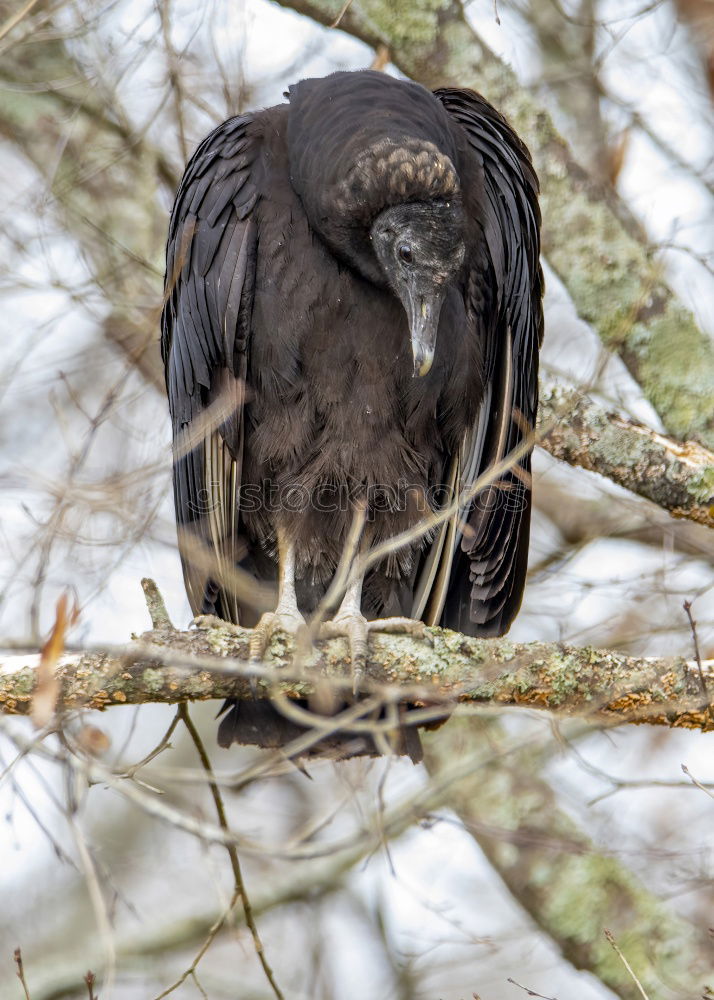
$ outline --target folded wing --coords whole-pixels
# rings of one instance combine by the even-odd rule
[[[167,264],[162,323],[162,350],[174,437],[174,495],[182,564],[189,599],[194,613],[213,613],[238,623],[240,582],[236,577],[236,565],[241,555],[238,526],[243,438],[243,408],[256,253],[256,228],[251,213],[259,196],[259,140],[251,133],[252,115],[243,115],[224,122],[202,142],[188,164],[172,211],[167,248]]]
[[[467,278],[465,292],[466,313],[474,329],[481,329],[484,340],[485,391],[478,420],[465,437],[459,454],[451,459],[451,486],[462,499],[459,511],[437,536],[412,611],[425,619],[472,635],[493,636],[505,633],[520,608],[526,575],[531,505],[530,461],[538,398],[538,354],[543,332],[538,193],[538,183],[527,149],[502,116],[481,95],[465,90],[441,89],[434,92],[465,136],[469,152],[478,159],[483,169],[484,197],[480,212],[488,259],[486,274],[480,265]]]

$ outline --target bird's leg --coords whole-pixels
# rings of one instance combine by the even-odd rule
[[[278,630],[294,636],[307,624],[297,605],[295,586],[295,547],[278,528],[279,585],[278,590],[278,602],[274,611],[264,613],[256,625],[250,640],[249,653],[251,661],[262,661],[273,634]]]
[[[361,595],[364,576],[359,576],[347,589],[338,610],[332,619],[323,623],[320,628],[320,636],[326,638],[345,636],[349,643],[353,680],[353,691],[356,695],[365,670],[367,655],[369,623],[361,612]]]
[[[320,637],[325,638],[346,637],[349,644],[353,677],[353,693],[357,695],[366,667],[369,632],[385,632],[395,634],[408,634],[423,639],[429,638],[423,622],[401,617],[367,620],[361,611],[361,596],[364,576],[359,576],[347,589],[339,608],[332,619],[323,623],[320,628]]]

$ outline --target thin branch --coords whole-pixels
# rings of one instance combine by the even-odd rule
[[[84,981],[87,987],[88,993],[88,1000],[99,1000],[99,999],[94,992],[94,987],[96,980],[94,973],[89,969],[84,977]]]
[[[698,669],[704,698],[708,700],[708,692],[706,680],[704,675],[698,641],[697,626],[692,614],[692,602],[686,599],[683,603],[683,607],[687,616],[693,640],[695,659]]]
[[[24,968],[20,946],[14,950],[14,959],[16,967],[16,974],[23,988],[26,1000],[31,1000],[31,996],[26,981],[24,974]]]
[[[622,962],[644,1000],[649,1000],[648,995],[622,952],[618,946],[611,932],[605,928],[604,933],[606,938]]]
[[[598,958],[597,974],[620,996],[629,998],[623,970],[593,952],[595,938],[583,941],[583,924],[573,924],[572,884],[578,884],[581,899],[592,884],[594,913],[589,921],[604,953],[609,951],[600,934],[603,925],[628,932],[628,944],[636,923],[638,939],[637,962],[641,953],[647,956],[645,985],[659,972],[682,987],[683,995],[695,995],[702,954],[708,955],[691,925],[674,915],[632,877],[611,849],[598,848],[570,817],[554,809],[552,788],[538,776],[546,751],[538,737],[524,739],[521,732],[507,738],[493,722],[471,717],[427,736],[427,763],[432,776],[426,785],[411,789],[385,811],[377,804],[355,835],[316,840],[311,829],[287,849],[227,832],[216,824],[195,821],[195,813],[178,810],[165,801],[115,777],[99,763],[76,758],[69,761],[78,780],[100,781],[158,818],[213,843],[237,842],[241,851],[262,858],[290,858],[290,873],[284,887],[272,885],[267,896],[259,885],[253,903],[256,916],[273,906],[315,898],[340,888],[342,874],[356,862],[422,820],[432,824],[440,817],[435,811],[447,807],[462,816],[468,832],[477,837],[509,887],[578,967],[592,968],[591,959]],[[213,913],[143,932],[139,938],[117,942],[123,970],[135,965],[145,969],[145,955],[161,955],[203,939],[222,914]],[[60,956],[48,956],[37,974],[34,1000],[54,1000],[80,992],[76,982],[78,962],[66,953],[66,946]],[[21,750],[26,743],[17,726],[10,737]],[[605,894],[595,891],[604,876],[613,891]],[[92,968],[100,968],[101,958],[92,954]],[[318,857],[326,858],[326,864],[309,861]],[[484,724],[488,727],[488,739],[483,739]]]
[[[313,901],[340,890],[343,883],[343,876],[362,860],[366,850],[373,848],[360,844],[345,852],[298,868],[292,866],[285,877],[264,885],[253,901],[253,915],[259,917],[265,913],[309,899]],[[210,912],[147,927],[139,936],[126,937],[118,942],[117,953],[124,969],[135,964],[145,973],[147,957],[158,956],[164,961],[167,955],[194,945],[210,936],[213,927],[218,923],[217,937],[226,929],[225,911]],[[37,982],[33,997],[26,1000],[57,1000],[61,997],[75,997],[84,983],[77,973],[78,959],[68,954],[65,944],[57,954],[45,955],[43,965],[33,973]],[[102,957],[98,952],[91,957],[92,966],[101,971]],[[233,910],[233,918],[239,926],[244,918],[242,912]],[[4,979],[0,981],[0,993],[6,982]]]
[[[707,794],[710,798],[714,799],[714,793],[704,784],[700,782],[692,775],[687,766],[683,764],[681,768],[684,774],[688,776],[693,785]]]
[[[240,892],[236,888],[227,909],[218,917],[209,929],[207,936],[192,963],[179,977],[173,984],[158,994],[155,1000],[162,1000],[173,992],[179,987],[191,976],[198,986],[196,975],[196,970],[199,963],[216,937],[226,924],[240,896]]]
[[[352,0],[344,0],[344,2],[336,17],[329,26],[331,28],[337,28],[342,20],[348,9],[352,5]]]
[[[155,0],[160,20],[163,45],[165,50],[168,67],[169,87],[173,98],[181,157],[184,162],[189,158],[189,148],[186,136],[186,125],[183,111],[184,99],[183,80],[180,70],[180,55],[174,47],[171,36],[170,0]]]
[[[250,900],[246,890],[236,847],[234,843],[226,843],[226,849],[229,855],[234,878],[235,891],[234,898],[241,897],[246,925],[250,931],[256,953],[272,990],[278,1000],[284,1000],[283,995],[275,980],[273,972],[267,960],[262,942],[256,924]],[[210,760],[197,730],[190,716],[187,704],[183,702],[178,710],[193,742],[206,775],[220,826],[227,834],[230,829],[227,821],[222,797],[214,776]],[[199,953],[190,971],[194,971],[203,953]]]
[[[557,1000],[557,998],[551,997],[546,997],[517,982],[509,976],[506,981],[516,986],[525,992],[529,996],[535,998],[539,998],[539,1000]]]
[[[6,19],[4,23],[0,26],[0,41],[19,24],[22,19],[28,15],[37,4],[38,0],[27,0],[24,6]]]

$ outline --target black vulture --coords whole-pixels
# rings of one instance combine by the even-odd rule
[[[361,509],[363,526],[357,547],[362,554],[405,532],[409,537],[349,584],[340,605],[331,608],[332,630],[348,635],[357,678],[366,655],[369,626],[398,630],[407,617],[477,636],[499,636],[508,629],[522,602],[531,516],[530,455],[537,403],[538,354],[542,336],[542,275],[539,263],[538,183],[528,151],[505,119],[477,92],[458,89],[430,90],[374,71],[359,71],[303,80],[289,88],[285,104],[230,118],[205,137],[188,163],[173,208],[168,239],[162,349],[173,428],[175,506],[186,586],[193,611],[255,628],[250,655],[261,657],[275,628],[296,631],[324,600]],[[268,702],[233,703],[219,730],[219,741],[280,745],[297,731]],[[472,485],[500,461],[491,483],[476,494]],[[450,506],[451,514],[424,531],[425,518]]]

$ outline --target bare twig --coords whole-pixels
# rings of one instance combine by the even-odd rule
[[[345,0],[339,12],[333,21],[329,25],[330,28],[337,28],[340,24],[343,18],[353,1],[354,0]]]
[[[17,11],[9,17],[6,20],[0,27],[0,40],[3,38],[19,24],[21,20],[29,14],[36,5],[39,0],[27,0],[27,2]]]
[[[109,993],[113,985],[116,968],[116,954],[111,923],[103,891],[97,871],[97,867],[75,816],[68,810],[67,821],[76,846],[88,893],[102,944],[104,967],[103,989]]]
[[[637,987],[644,1000],[649,1000],[648,994],[645,991],[641,983],[622,952],[617,945],[611,932],[605,928],[604,933],[606,938],[613,948],[625,967],[628,973]]]
[[[180,69],[180,55],[174,47],[171,37],[171,25],[170,0],[155,0],[160,19],[162,38],[167,60],[169,77],[169,85],[173,99],[180,150],[183,161],[188,159],[189,149],[186,137],[186,127],[183,109],[184,105],[183,81]]]
[[[541,999],[539,1000],[557,1000],[557,998],[550,997],[546,997],[517,982],[509,976],[507,982],[511,983],[524,991],[528,996]]]
[[[695,660],[697,664],[703,694],[705,699],[708,700],[708,691],[706,681],[703,670],[699,647],[697,631],[697,627],[691,611],[692,605],[692,601],[684,600],[683,607],[688,619],[692,635],[695,656]]]
[[[95,993],[93,988],[96,981],[96,977],[92,971],[88,970],[84,978],[88,991],[88,1000],[99,1000]]]
[[[273,972],[266,958],[263,945],[256,925],[249,897],[246,890],[235,843],[226,842],[226,849],[229,855],[235,883],[234,899],[240,897],[242,901],[245,920],[252,936],[256,953],[269,983],[277,1000],[284,1000],[283,995],[275,980]],[[220,790],[215,779],[209,758],[199,734],[191,718],[187,704],[182,702],[179,712],[195,746],[202,765],[206,773],[208,783],[214,803],[220,827],[228,834],[230,831]],[[203,953],[201,951],[190,971],[193,972]]]
[[[160,741],[147,755],[127,769],[125,776],[129,778],[135,778],[137,772],[153,760],[165,750],[172,747],[170,740],[177,725],[181,717],[181,713],[178,709],[166,732]]]
[[[14,952],[14,959],[17,969],[16,974],[23,988],[26,1000],[31,1000],[31,996],[25,979],[23,961],[20,947],[17,947]]]
[[[380,45],[377,49],[373,60],[369,68],[378,71],[383,71],[390,61],[390,49],[385,45]]]
[[[208,930],[208,934],[199,951],[191,964],[172,985],[156,996],[155,1000],[162,1000],[173,992],[186,981],[189,977],[193,978],[198,988],[202,989],[196,977],[196,970],[199,963],[218,934],[222,929],[233,912],[235,905],[240,897],[240,892],[236,889],[225,912],[220,915]]]
[[[707,785],[700,782],[692,775],[686,765],[682,764],[681,767],[682,771],[687,775],[692,783],[710,797],[714,799],[714,794]]]

